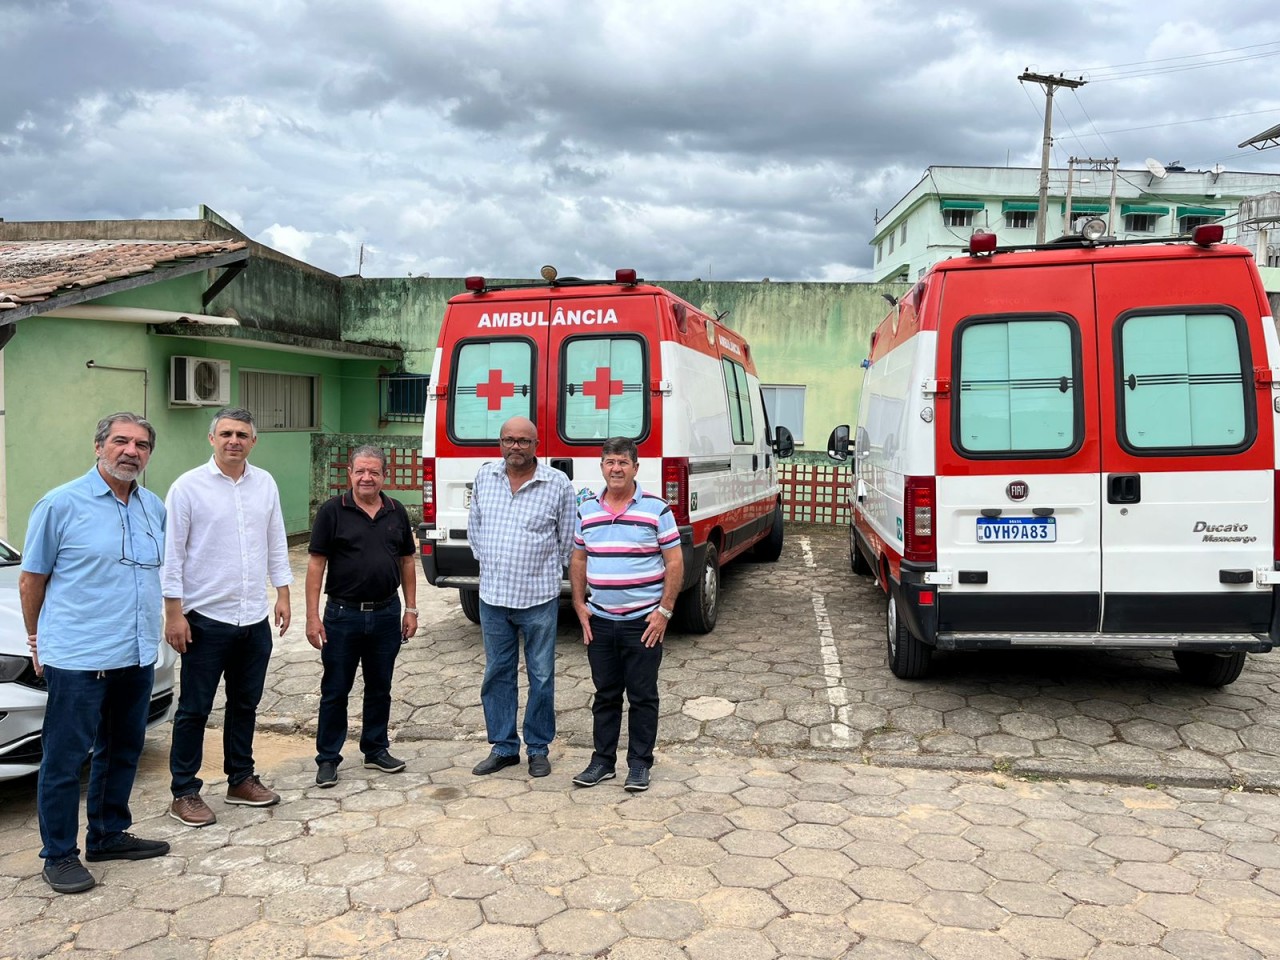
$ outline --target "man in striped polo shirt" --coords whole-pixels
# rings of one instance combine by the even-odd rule
[[[637,483],[638,449],[632,439],[617,437],[604,441],[601,462],[605,489],[580,504],[569,571],[574,608],[581,623],[596,692],[593,703],[594,751],[589,766],[572,781],[585,788],[614,777],[624,690],[629,704],[626,790],[636,792],[648,789],[659,718],[658,672],[662,657],[662,643],[683,576],[680,536],[668,503],[660,497],[644,492]]]

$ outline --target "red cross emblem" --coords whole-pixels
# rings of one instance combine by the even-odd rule
[[[610,367],[598,367],[596,371],[596,380],[583,382],[583,395],[595,397],[595,405],[597,409],[608,409],[611,396],[623,394],[623,381],[610,379]]]
[[[492,411],[499,410],[503,399],[513,396],[515,392],[515,386],[513,382],[507,382],[502,380],[502,371],[497,369],[490,369],[488,381],[476,385],[476,395],[487,399],[487,409]]]

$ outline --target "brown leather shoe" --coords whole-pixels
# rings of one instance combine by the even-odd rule
[[[280,802],[280,796],[263,784],[257,775],[251,775],[243,781],[233,786],[229,784],[225,799],[225,803],[260,807],[270,806]]]
[[[195,827],[203,827],[216,823],[216,816],[198,793],[175,798],[172,803],[168,813],[171,817],[188,826]]]

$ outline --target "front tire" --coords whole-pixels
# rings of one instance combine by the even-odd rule
[[[931,663],[933,648],[912,636],[900,616],[891,585],[887,596],[886,619],[886,636],[889,665],[892,673],[900,679],[918,679],[926,676]]]
[[[478,590],[459,588],[459,597],[462,610],[467,619],[474,624],[480,624],[480,602]]]
[[[872,567],[859,549],[854,525],[850,522],[849,531],[849,552],[851,569],[854,574],[860,576],[870,576],[873,572]]]
[[[701,571],[696,582],[679,597],[677,605],[678,622],[687,633],[705,634],[711,632],[715,627],[718,617],[719,585],[719,573],[718,552],[714,544],[708,542]]]
[[[1222,655],[1196,651],[1180,651],[1174,650],[1173,656],[1181,674],[1188,682],[1205,687],[1222,687],[1230,684],[1238,678],[1244,666],[1246,654],[1242,652]]]

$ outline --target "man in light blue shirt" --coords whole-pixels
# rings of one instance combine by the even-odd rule
[[[517,734],[519,637],[523,633],[529,688],[523,727],[530,776],[541,777],[550,774],[549,745],[555,734],[554,691],[555,642],[559,599],[576,521],[576,494],[566,474],[536,461],[537,429],[529,419],[515,416],[503,424],[499,435],[503,461],[481,465],[475,480],[468,522],[468,541],[480,567],[480,616],[486,659],[481,695],[491,753],[472,770],[475,775],[487,775],[519,762],[520,739]]]
[[[80,769],[92,749],[87,805],[86,860],[146,859],[169,853],[169,843],[140,839],[126,832],[132,824],[129,800],[143,746],[161,628],[160,574],[167,515],[161,500],[136,482],[154,450],[155,430],[143,417],[123,411],[101,419],[94,437],[97,464],[87,474],[49,492],[34,507],[29,522],[19,583],[21,606],[36,669],[46,680],[48,696],[43,732],[43,756],[38,777],[38,813],[45,881],[58,893],[80,893],[96,883],[79,859]]]

